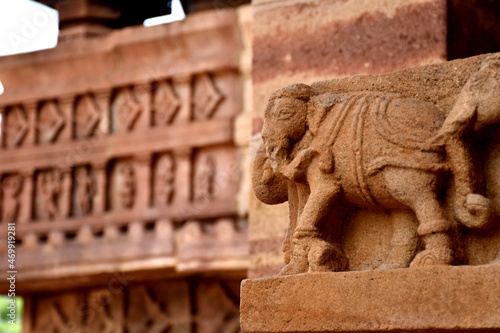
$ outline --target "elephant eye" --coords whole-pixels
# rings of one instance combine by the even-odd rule
[[[287,108],[285,109],[279,109],[277,113],[277,118],[281,120],[285,120],[293,116],[293,111],[292,111]]]

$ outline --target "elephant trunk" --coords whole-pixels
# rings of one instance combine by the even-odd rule
[[[452,167],[455,184],[455,191],[454,214],[457,220],[465,226],[471,228],[482,228],[488,225],[495,219],[494,208],[493,204],[491,200],[479,194],[475,194],[474,168],[473,161],[465,144],[459,138],[451,138],[446,145],[446,151],[449,162]]]

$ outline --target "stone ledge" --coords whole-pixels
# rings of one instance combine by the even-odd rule
[[[484,265],[480,266],[429,267],[394,270],[333,273],[314,273],[291,276],[244,280],[241,287],[241,326],[243,332],[362,332],[402,331],[463,332],[500,332],[500,265]]]

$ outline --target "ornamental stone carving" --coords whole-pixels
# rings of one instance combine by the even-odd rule
[[[20,204],[19,194],[20,195],[22,187],[22,178],[18,175],[13,175],[7,177],[3,180],[2,187],[4,199],[3,214],[3,221],[8,222],[16,222],[19,214]]]
[[[290,212],[290,224],[283,248],[286,265],[279,275],[290,275],[308,272],[340,271],[349,270],[349,262],[340,245],[341,226],[352,210],[363,209],[392,213],[395,230],[388,258],[379,268],[398,268],[410,266],[445,265],[460,263],[460,230],[464,228],[486,228],[498,220],[492,200],[485,194],[481,162],[470,148],[471,140],[487,127],[500,121],[500,56],[493,56],[483,61],[480,69],[469,78],[448,115],[432,103],[400,94],[374,91],[338,93],[321,93],[306,84],[296,84],[283,88],[272,95],[265,111],[261,146],[254,161],[253,188],[258,199],[267,204],[277,204],[289,200]],[[415,217],[418,222],[417,237],[408,226]]]

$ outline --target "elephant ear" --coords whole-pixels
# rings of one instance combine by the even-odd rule
[[[322,94],[311,99],[308,103],[308,114],[307,116],[309,129],[314,136],[317,136],[319,128],[325,119],[328,112],[333,106],[336,101],[336,96],[332,94]]]
[[[272,170],[269,164],[264,144],[262,143],[258,150],[253,164],[252,175],[252,187],[255,195],[260,201],[266,204],[273,205],[282,203],[288,201],[288,187],[287,180],[276,175]]]

